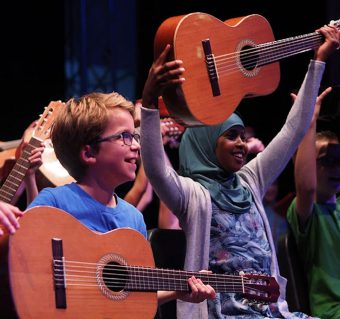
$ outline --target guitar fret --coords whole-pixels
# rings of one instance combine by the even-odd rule
[[[268,44],[262,45],[257,46],[254,50],[256,54],[260,53],[260,50],[262,50],[260,60],[258,64],[259,66],[271,63],[283,58],[295,55],[301,53],[305,51],[309,51],[317,47],[321,44],[322,40],[322,35],[315,33],[311,33],[304,36],[298,36],[294,38],[290,38],[283,40],[276,41]]]
[[[23,177],[25,175],[24,172],[19,171],[21,170],[16,169],[15,170],[12,175],[11,177],[12,177],[18,180],[19,180],[23,179],[19,177]],[[22,167],[20,168],[24,168],[25,167],[21,166],[18,168]],[[19,178],[16,177],[18,176]]]
[[[189,291],[189,287],[187,281],[193,275],[202,280],[206,284],[208,284],[214,287],[217,292],[231,292],[240,293],[244,292],[244,288],[243,284],[244,278],[241,276],[235,276],[220,274],[208,274],[165,269],[160,269],[137,267],[129,267],[130,280],[127,286],[127,290],[158,291],[156,290],[177,291]]]
[[[3,185],[3,191],[8,194],[11,194],[12,196],[13,192],[16,192],[16,188],[11,188],[11,187],[7,185]],[[15,186],[17,186],[16,184]]]
[[[10,184],[14,185],[15,186],[19,186],[19,185],[21,181],[21,179],[19,179],[14,176],[10,176],[6,182],[6,183],[2,186],[11,188]]]
[[[8,195],[4,192],[0,193],[0,198],[2,201],[7,202],[7,203],[11,201],[12,198],[12,194],[8,194],[11,196],[6,196]]]

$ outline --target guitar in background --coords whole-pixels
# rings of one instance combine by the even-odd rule
[[[158,106],[160,117],[161,132],[163,139],[163,145],[168,144],[170,148],[174,148],[178,147],[180,140],[181,135],[185,132],[185,126],[184,126],[171,117],[165,104],[163,99],[160,95],[158,98]],[[135,125],[138,131],[140,124],[142,99],[138,99],[135,103],[136,109],[135,121]]]
[[[30,163],[28,159],[33,149],[40,147],[41,143],[49,137],[50,129],[59,110],[63,105],[63,103],[59,101],[52,101],[45,109],[44,113],[40,117],[35,126],[33,131],[32,136],[27,144],[23,148],[20,156],[17,160],[13,168],[4,182],[0,189],[0,200],[11,204],[30,166]]]
[[[267,95],[273,92],[278,86],[280,78],[279,60],[313,50],[322,44],[323,36],[316,32],[275,41],[270,24],[264,17],[257,14],[222,21],[208,14],[198,12],[185,15],[172,17],[164,21],[159,27],[154,40],[154,54],[156,59],[164,49],[167,44],[172,44],[172,55],[169,59],[179,59],[183,61],[185,70],[183,76],[186,80],[182,85],[166,89],[162,94],[167,108],[170,114],[177,122],[186,126],[214,125],[226,120],[237,107],[243,98]],[[340,20],[330,22],[339,29]]]
[[[4,142],[0,142],[0,181],[1,181],[6,178],[13,167],[15,163],[15,159],[16,151],[17,147],[21,144],[21,139],[17,140],[8,141]]]
[[[69,214],[57,208],[41,206],[29,209],[21,221],[21,227],[9,241],[9,271],[12,294],[17,313],[21,319],[38,318],[60,319],[65,318],[88,318],[153,319],[157,309],[157,290],[178,291],[189,291],[187,280],[193,275],[210,285],[218,292],[240,293],[250,302],[261,304],[276,302],[279,295],[279,287],[275,278],[264,275],[246,274],[239,276],[154,268],[153,252],[148,241],[137,231],[126,228],[118,229],[102,234],[90,230]],[[0,309],[4,301],[0,298]]]
[[[42,164],[39,168],[37,173],[37,177],[39,188],[61,186],[75,181],[69,174],[67,170],[63,167],[57,158],[54,151],[53,145],[50,139],[48,139],[44,142],[45,146],[44,151],[42,155]]]
[[[165,117],[160,120],[161,128],[161,132],[163,141],[163,145],[167,145],[171,148],[178,148],[180,141],[180,139],[185,130],[185,128],[170,117]]]

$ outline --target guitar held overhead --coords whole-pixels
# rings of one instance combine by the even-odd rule
[[[150,319],[154,318],[157,308],[157,290],[180,291],[189,291],[187,280],[193,275],[210,285],[218,292],[240,293],[248,300],[258,304],[276,302],[279,295],[279,287],[275,278],[264,275],[246,274],[240,276],[155,268],[152,250],[148,241],[137,231],[125,227],[102,234],[90,230],[69,214],[57,208],[40,206],[28,210],[20,221],[21,226],[14,236],[10,237],[8,247],[9,258],[8,260],[11,291],[17,314],[21,319],[32,318],[47,318],[51,319],[72,318],[116,318],[125,319],[129,318]],[[7,302],[0,299],[0,307],[2,302]]]
[[[280,78],[280,71],[278,62],[282,59],[315,49],[323,43],[323,36],[317,32],[297,36],[275,41],[272,29],[269,23],[263,16],[256,14],[222,21],[208,14],[198,12],[185,15],[172,17],[164,21],[158,29],[154,41],[154,55],[156,59],[164,49],[167,44],[172,44],[172,55],[169,59],[179,59],[183,61],[185,70],[183,76],[186,80],[182,85],[166,89],[163,94],[163,98],[170,114],[177,122],[186,126],[215,125],[227,119],[244,98],[267,95],[275,91],[279,84]],[[340,20],[330,22],[339,29]]]

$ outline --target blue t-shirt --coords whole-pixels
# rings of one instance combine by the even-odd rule
[[[131,228],[136,230],[143,234],[147,239],[147,232],[142,213],[132,205],[115,195],[117,202],[116,207],[108,207],[97,201],[84,191],[75,183],[65,185],[53,188],[44,188],[28,207],[28,209],[37,206],[52,206],[63,210],[70,214],[91,230],[103,233],[110,231],[117,228]]]

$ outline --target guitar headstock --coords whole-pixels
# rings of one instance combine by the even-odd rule
[[[185,129],[185,127],[177,123],[176,122],[176,121],[169,117],[168,117],[160,119],[162,127],[163,125],[166,129],[164,133],[166,135],[170,137],[178,137],[184,133]]]
[[[37,139],[42,141],[48,138],[50,134],[50,130],[55,119],[59,111],[64,105],[64,103],[60,101],[51,101],[47,107],[45,107],[45,110],[42,115],[41,115],[34,128],[33,135],[33,137]]]
[[[280,294],[279,286],[275,278],[266,275],[248,274],[243,274],[242,277],[244,281],[244,291],[243,296],[251,302],[259,303],[272,303],[277,301]]]
[[[175,122],[172,118],[168,117],[167,118],[163,118],[159,121],[161,121],[161,131],[163,139],[163,143],[164,145],[168,144],[171,148],[175,148],[179,147],[180,137],[183,133],[185,129],[185,127]]]

